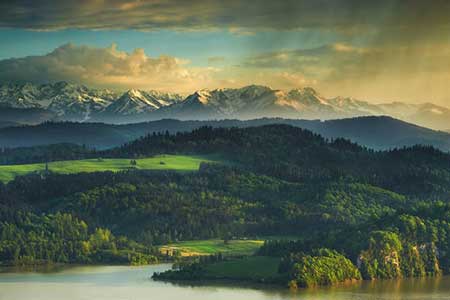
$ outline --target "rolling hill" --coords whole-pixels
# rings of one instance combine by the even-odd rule
[[[244,121],[238,120],[203,121],[182,121],[169,119],[124,125],[113,125],[101,123],[89,123],[53,122],[32,126],[0,128],[0,147],[26,147],[38,145],[65,143],[72,143],[98,149],[104,149],[117,146],[153,132],[184,132],[204,126],[221,127],[245,127],[272,124],[286,124],[311,130],[328,138],[344,137],[365,146],[375,149],[387,149],[418,144],[431,145],[444,151],[450,151],[450,133],[436,131],[388,117],[364,117],[325,121],[313,120],[298,120],[274,118],[257,119]]]

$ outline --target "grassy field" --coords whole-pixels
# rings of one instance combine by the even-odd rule
[[[278,267],[281,259],[275,257],[253,256],[249,256],[241,259],[235,259],[228,261],[221,262],[210,264],[205,267],[205,276],[211,278],[219,278],[239,280],[255,280],[273,278],[278,275]]]
[[[176,251],[180,252],[182,256],[189,256],[208,255],[217,253],[221,253],[225,255],[251,255],[262,245],[264,241],[260,240],[232,240],[225,244],[223,240],[215,239],[212,240],[185,241],[171,244],[160,247],[160,251],[163,253]]]
[[[171,155],[160,155],[155,157],[136,159],[136,166],[132,166],[129,159],[92,159],[65,161],[50,162],[48,165],[51,172],[66,174],[85,172],[118,171],[126,170],[131,168],[145,170],[166,170],[189,171],[199,170],[198,169],[201,162],[211,162],[216,161],[211,158],[195,156]],[[35,164],[13,165],[4,165],[0,166],[0,181],[7,182],[13,180],[15,176],[24,175],[34,172],[45,171],[45,163],[37,163]]]

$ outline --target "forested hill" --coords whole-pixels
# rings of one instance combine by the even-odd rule
[[[410,195],[424,195],[435,198],[450,196],[450,155],[428,146],[417,146],[387,151],[374,151],[363,147],[344,139],[328,140],[307,130],[287,125],[268,125],[259,127],[241,128],[222,128],[202,127],[189,133],[167,134],[152,134],[104,153],[111,156],[126,156],[131,157],[152,155],[161,153],[202,154],[211,154],[222,155],[227,160],[255,172],[295,182],[320,182],[331,179],[348,177]]]
[[[131,124],[117,125],[98,123],[49,122],[33,126],[15,126],[9,123],[0,124],[0,147],[4,148],[19,147],[25,147],[48,144],[69,143],[84,145],[89,148],[104,149],[118,146],[150,133],[167,131],[171,133],[186,132],[205,126],[217,127],[253,127],[274,124],[285,124],[310,130],[328,138],[343,137],[376,150],[389,149],[418,144],[433,146],[444,151],[450,151],[450,134],[429,129],[388,117],[380,116],[378,117],[363,117],[325,121],[315,120],[301,120],[274,118],[268,118],[249,120],[182,121],[170,119]]]
[[[220,163],[201,164],[198,172],[141,171],[134,169],[119,173],[104,172],[63,175],[50,172],[17,177],[6,184],[0,184],[0,263],[26,264],[47,261],[82,263],[118,261],[132,263],[147,262],[156,259],[152,246],[183,240],[236,237],[295,236],[296,242],[267,242],[258,254],[284,258],[284,268],[294,275],[299,264],[312,262],[313,268],[325,262],[343,261],[354,275],[356,266],[364,278],[387,278],[434,275],[450,272],[450,155],[430,147],[418,146],[388,151],[373,151],[343,139],[328,140],[310,131],[287,125],[267,125],[247,128],[222,128],[202,127],[191,132],[151,134],[112,150],[87,153],[99,157],[123,157],[133,160],[138,157],[159,154],[191,154],[215,156]],[[317,250],[324,247],[331,248],[332,252]],[[17,154],[30,155],[23,150]]]

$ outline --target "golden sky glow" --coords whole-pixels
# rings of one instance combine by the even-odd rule
[[[66,80],[101,87],[155,89],[188,93],[201,88],[236,87],[251,84],[263,84],[279,90],[311,85],[327,96],[352,96],[374,102],[402,101],[409,102],[431,102],[450,107],[450,1],[439,0],[423,1],[384,0],[380,1],[333,0],[301,1],[157,1],[45,1],[10,1],[0,3],[0,36],[5,43],[0,52],[0,81],[47,81]]]

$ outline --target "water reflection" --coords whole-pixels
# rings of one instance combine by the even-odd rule
[[[301,290],[294,292],[273,287],[224,285],[212,284],[202,285],[182,284],[175,284],[151,281],[151,274],[170,268],[170,265],[155,265],[157,266],[134,267],[112,266],[97,266],[59,267],[55,269],[32,270],[14,269],[2,270],[0,274],[0,300],[82,300],[86,299],[99,300],[123,300],[128,299],[137,300],[146,299],[169,300],[201,300],[205,299],[224,300],[316,300],[348,300],[373,300],[377,299],[398,300],[450,299],[450,277],[363,282],[332,287]]]

